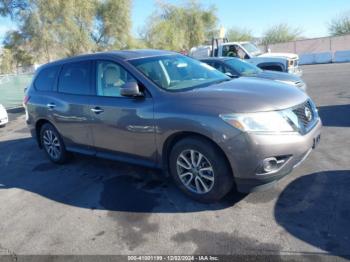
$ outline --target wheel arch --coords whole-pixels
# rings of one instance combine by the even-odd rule
[[[40,132],[43,125],[47,123],[53,125],[49,120],[43,118],[38,120],[37,120],[35,124],[35,129],[36,139],[39,147],[42,148],[42,146],[40,136]]]
[[[204,140],[212,144],[223,156],[233,176],[233,170],[229,160],[228,159],[224,151],[214,140],[209,137],[202,134],[190,131],[181,131],[173,134],[168,137],[163,144],[161,158],[161,164],[164,170],[168,173],[169,171],[169,159],[170,153],[175,144],[181,140],[187,138],[195,138]]]

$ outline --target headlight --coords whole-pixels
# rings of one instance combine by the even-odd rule
[[[295,123],[297,123],[297,119],[290,119],[290,113],[288,109],[284,111],[274,111],[254,113],[231,114],[219,115],[223,120],[232,126],[241,130],[245,132],[268,133],[296,132]]]

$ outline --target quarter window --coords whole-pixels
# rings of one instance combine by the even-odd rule
[[[90,94],[90,86],[91,66],[91,62],[87,61],[82,62],[72,63],[64,65],[59,79],[59,84],[58,88],[59,92],[71,94],[77,94],[86,95]]]
[[[36,79],[34,83],[35,88],[40,91],[51,91],[53,88],[54,83],[55,85],[55,80],[59,71],[60,67],[61,66],[54,66],[46,68],[42,70],[41,70]]]
[[[97,74],[96,79],[97,77],[97,95],[100,96],[121,97],[120,90],[125,83],[130,82],[137,82],[124,68],[117,64],[112,62],[106,61],[97,61],[97,68],[96,72]]]

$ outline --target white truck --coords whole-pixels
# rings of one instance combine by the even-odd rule
[[[208,57],[236,57],[247,60],[249,62],[259,67],[264,70],[269,70],[285,72],[302,76],[302,71],[299,67],[299,57],[297,54],[287,53],[262,53],[260,49],[257,46],[250,42],[230,42],[225,38],[223,39],[212,39],[212,45],[204,45],[196,47],[191,48],[189,55],[193,57],[198,59],[202,59]]]

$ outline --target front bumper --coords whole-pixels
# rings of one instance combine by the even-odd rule
[[[230,141],[226,141],[226,146],[224,150],[227,155],[233,171],[237,188],[241,192],[250,192],[262,190],[271,186],[277,181],[291,172],[297,166],[306,159],[310,153],[316,146],[320,138],[322,122],[319,119],[315,126],[306,134],[302,135],[298,133],[286,135],[285,134],[271,135],[266,135],[247,133],[243,133],[235,137]],[[276,157],[286,160],[276,170],[269,172],[261,172],[263,160],[272,157]]]

